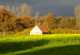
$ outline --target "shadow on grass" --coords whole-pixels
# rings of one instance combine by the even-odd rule
[[[37,40],[35,41],[31,41],[21,42],[17,42],[5,43],[0,43],[0,53],[4,53],[13,52],[17,51],[24,50],[32,48],[39,46],[41,46],[47,44],[48,44],[49,40]]]
[[[16,55],[80,55],[80,45],[74,45],[72,46],[68,46],[60,47],[56,47],[48,48],[44,49],[31,52],[21,53]]]

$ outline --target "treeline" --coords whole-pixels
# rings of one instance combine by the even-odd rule
[[[32,23],[32,19],[31,18],[33,17],[24,16],[26,17],[22,16],[23,17],[17,17],[14,13],[9,10],[5,9],[7,8],[1,7],[0,8],[0,32],[5,32],[3,33],[12,32],[21,31],[22,29],[31,27],[32,25],[33,27]]]
[[[24,15],[28,12],[25,13],[23,9],[21,13],[23,14],[18,16],[17,15],[16,13],[12,11],[7,9],[8,8],[2,7],[0,7],[0,32],[3,33],[14,33],[22,31],[25,29],[28,29],[34,27],[34,25],[41,24],[39,25],[46,24],[48,26],[49,30],[49,32],[55,31],[53,30],[59,28],[66,29],[64,28],[73,29],[77,29],[76,26],[76,18],[75,17],[65,16],[56,16],[50,12],[46,15],[44,16],[35,16],[37,17],[34,16]]]

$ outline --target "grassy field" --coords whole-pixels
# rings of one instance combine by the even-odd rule
[[[80,55],[80,34],[54,34],[52,35],[30,35],[32,36],[28,35],[12,35],[0,36],[0,55]]]

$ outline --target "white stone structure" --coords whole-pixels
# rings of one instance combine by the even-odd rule
[[[43,33],[41,29],[37,26],[36,26],[31,30],[30,35],[41,35]]]

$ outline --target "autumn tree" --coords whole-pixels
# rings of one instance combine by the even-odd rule
[[[15,24],[16,16],[9,11],[7,10],[5,6],[0,6],[0,32],[7,32],[12,31],[12,33],[15,29]]]
[[[76,23],[75,19],[76,21],[76,19],[72,17],[69,17],[66,21],[66,26],[67,28],[71,28],[75,27]]]
[[[65,18],[62,16],[58,16],[60,17],[56,17],[55,22],[56,26],[59,28],[64,28],[65,24]]]
[[[51,12],[49,12],[46,18],[47,18],[47,22],[50,29],[52,28],[53,30],[54,26],[55,18],[55,14]]]
[[[25,29],[30,28],[34,26],[34,21],[31,16],[22,16],[18,17],[18,19],[16,21],[16,31],[21,31]]]

